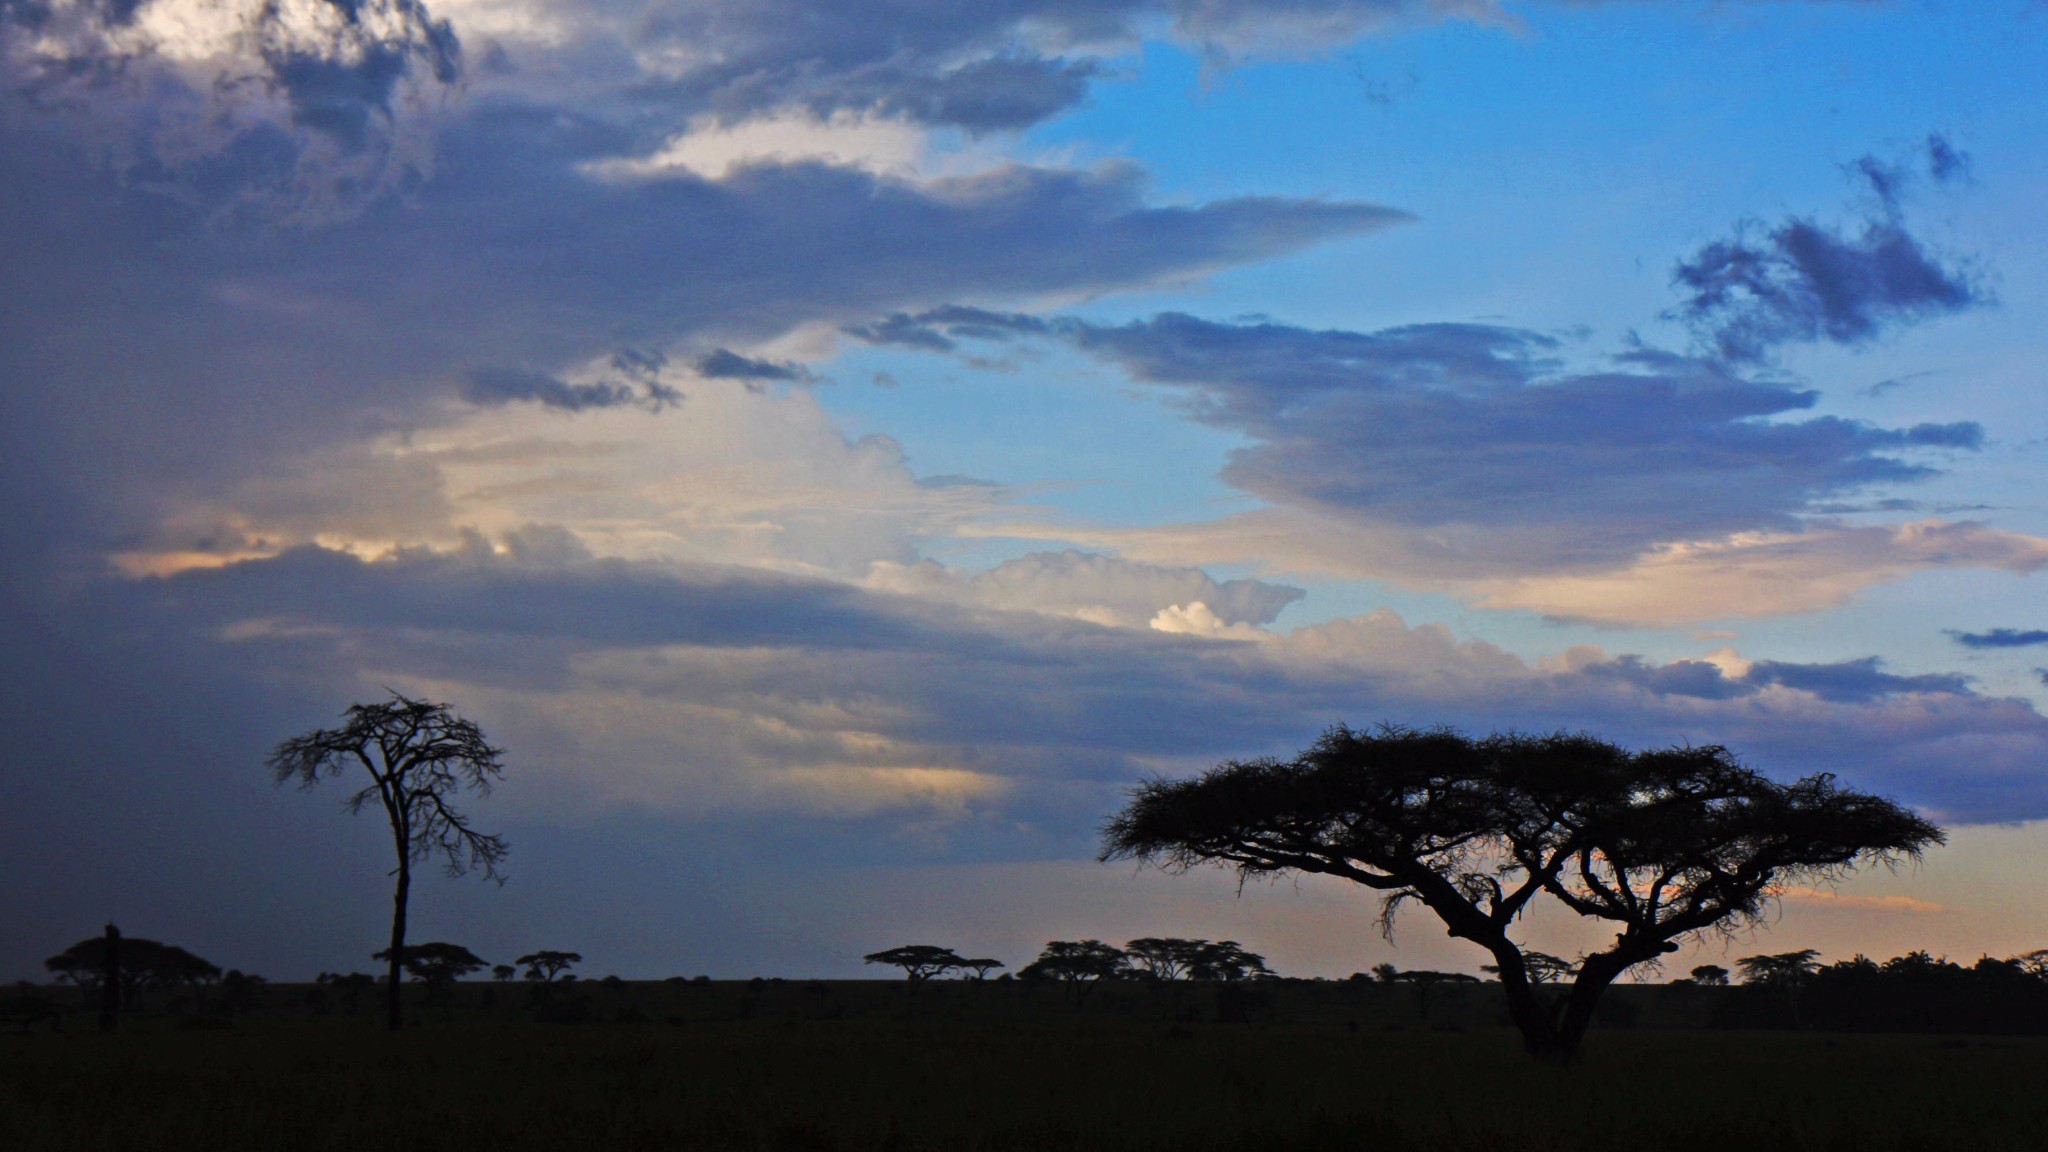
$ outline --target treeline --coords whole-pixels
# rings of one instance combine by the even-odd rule
[[[2002,959],[1983,956],[1969,966],[1919,950],[1880,962],[1861,955],[1832,964],[1817,964],[1811,952],[1782,954],[1778,968],[1757,973],[1724,995],[1714,1014],[1715,1024],[1731,1027],[1807,1028],[1834,1031],[1994,1034],[2048,1034],[2048,949]]]

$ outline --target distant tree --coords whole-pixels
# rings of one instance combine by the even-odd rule
[[[262,988],[268,985],[268,980],[259,974],[243,972],[237,969],[231,969],[220,979],[226,1005],[229,1010],[237,1012],[247,1011],[255,1006],[256,999]]]
[[[1724,967],[1710,964],[1694,967],[1689,974],[1691,978],[1697,985],[1712,987],[1726,986],[1730,979],[1730,972]]]
[[[1244,949],[1235,941],[1203,942],[1190,969],[1190,978],[1197,980],[1230,982],[1252,979],[1270,978],[1274,975],[1262,956]]]
[[[495,964],[492,969],[493,980],[500,983],[508,982],[517,974],[518,970],[513,964]]]
[[[1742,958],[1737,962],[1743,984],[1786,986],[1801,984],[1810,979],[1819,968],[1817,951],[1812,948],[1787,953],[1758,955]]]
[[[1396,973],[1393,980],[1410,984],[1417,992],[1418,1015],[1423,1019],[1427,1020],[1433,991],[1446,985],[1478,983],[1477,978],[1468,974],[1430,970],[1409,970]]]
[[[1373,966],[1372,974],[1380,983],[1392,983],[1398,978],[1399,972],[1398,968],[1391,963],[1383,962]]]
[[[1122,976],[1129,969],[1129,957],[1123,950],[1097,940],[1050,941],[1037,959],[1020,971],[1020,978],[1056,980],[1062,984],[1068,996],[1079,1006],[1098,983]]]
[[[2010,962],[2028,975],[2038,979],[2048,980],[2048,949],[2027,952],[2010,958]]]
[[[964,970],[970,970],[974,972],[976,980],[985,980],[990,971],[1007,966],[1002,961],[990,958],[970,958],[961,961],[959,967]]]
[[[367,973],[355,972],[346,974],[322,972],[316,979],[316,983],[330,986],[339,990],[344,1001],[345,1010],[354,1011],[362,996],[376,988],[376,978]]]
[[[394,955],[391,949],[374,953],[373,959],[389,962],[395,958],[400,966],[417,981],[426,985],[431,995],[435,997],[445,996],[453,983],[475,972],[489,967],[489,962],[479,958],[463,946],[442,942],[430,942],[406,946]]]
[[[909,992],[914,995],[918,986],[926,980],[963,967],[967,962],[950,949],[932,945],[905,945],[863,956],[864,964],[880,964],[902,968],[907,978]]]
[[[584,959],[579,953],[563,951],[543,950],[516,958],[515,963],[527,966],[526,979],[539,982],[553,982],[557,976]]]
[[[1132,966],[1144,974],[1156,980],[1167,981],[1185,978],[1193,961],[1195,949],[1206,941],[1181,938],[1162,938],[1144,937],[1128,941],[1124,949]]]
[[[1181,980],[1224,981],[1253,978],[1272,975],[1261,956],[1243,949],[1236,941],[1210,941],[1201,939],[1145,937],[1129,941],[1124,948],[1131,965],[1153,979],[1163,981]]]
[[[391,830],[397,861],[390,944],[382,955],[388,956],[387,1020],[393,1031],[403,1026],[399,973],[405,944],[412,866],[440,856],[447,874],[456,877],[478,868],[485,878],[502,881],[499,868],[508,850],[503,838],[477,831],[452,802],[464,789],[486,797],[502,775],[502,751],[488,743],[475,723],[459,718],[446,706],[393,693],[387,702],[349,707],[342,728],[316,731],[280,743],[267,762],[278,785],[292,780],[308,790],[322,778],[339,776],[360,765],[372,782],[347,798],[346,808],[353,814],[374,803],[385,813]]]
[[[57,980],[72,983],[89,992],[111,993],[123,1006],[138,994],[174,988],[211,985],[222,978],[222,969],[183,948],[140,937],[124,937],[117,934],[112,938],[118,940],[118,977],[112,986],[106,983],[105,974],[108,969],[109,936],[92,936],[45,960],[43,965]]]
[[[1575,1056],[1604,989],[1630,968],[1662,959],[1688,938],[1759,921],[1785,882],[1837,877],[1865,863],[1911,857],[1944,838],[1939,828],[1889,800],[1842,789],[1826,774],[1781,784],[1743,766],[1722,746],[1631,751],[1590,736],[1501,734],[1475,740],[1448,729],[1421,731],[1388,726],[1367,734],[1338,726],[1293,760],[1228,761],[1196,779],[1145,781],[1105,827],[1102,859],[1136,858],[1176,871],[1212,863],[1235,868],[1243,878],[1302,872],[1336,875],[1382,893],[1382,930],[1391,931],[1396,910],[1411,899],[1430,909],[1454,935],[1491,952],[1511,1017],[1532,1055],[1560,1059]],[[1566,996],[1540,996],[1524,950],[1510,931],[1539,896],[1618,927],[1611,945],[1582,959]]]

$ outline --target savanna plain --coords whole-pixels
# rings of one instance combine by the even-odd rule
[[[588,982],[556,989],[468,984],[416,1004],[412,1028],[389,1034],[372,1004],[333,1003],[312,986],[273,985],[234,1013],[166,1010],[129,1018],[118,1035],[97,1035],[84,1009],[0,1034],[0,1133],[15,1152],[102,1149],[472,1149],[1165,1150],[1320,1148],[1467,1150],[1689,1149],[2040,1149],[2048,1139],[2048,1038],[1840,1033],[1717,1026],[1744,990],[1633,986],[1613,990],[1615,1005],[1574,1063],[1532,1061],[1499,1017],[1498,990],[1484,984],[1441,990],[1426,1004],[1407,988],[1339,981],[1283,981],[1248,997],[1216,987],[1104,986],[1078,1004],[1059,988],[1011,981],[932,981],[910,996],[900,981]]]

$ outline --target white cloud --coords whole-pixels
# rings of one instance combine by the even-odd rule
[[[659,152],[645,158],[600,161],[586,166],[593,174],[612,179],[647,178],[682,172],[718,182],[738,170],[754,165],[816,163],[862,170],[881,176],[910,180],[929,177],[935,160],[930,132],[905,120],[843,110],[824,118],[803,109],[785,109],[730,124],[708,115],[694,118],[684,132],[671,138]]]

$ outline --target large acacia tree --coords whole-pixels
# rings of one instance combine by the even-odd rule
[[[1428,907],[1449,931],[1491,952],[1513,1021],[1532,1054],[1566,1058],[1577,1051],[1601,993],[1628,968],[1657,961],[1689,937],[1755,923],[1786,883],[1825,881],[1864,865],[1913,857],[1944,838],[1939,828],[1890,800],[1843,789],[1827,774],[1781,784],[1745,767],[1719,745],[1631,751],[1590,736],[1500,734],[1474,739],[1449,729],[1382,728],[1361,733],[1339,726],[1293,760],[1228,761],[1196,778],[1142,782],[1104,829],[1103,859],[1138,859],[1175,871],[1215,862],[1249,877],[1305,872],[1339,876],[1382,893],[1381,928],[1390,932],[1397,909],[1411,900]],[[1529,954],[1510,933],[1539,896],[1617,926],[1612,944],[1583,958],[1567,991],[1553,999],[1538,992]]]
[[[451,878],[478,869],[486,879],[503,880],[498,870],[509,848],[501,837],[477,831],[452,801],[465,790],[487,797],[502,774],[502,751],[488,743],[476,724],[456,716],[448,706],[393,693],[388,701],[350,706],[342,728],[314,731],[279,744],[268,761],[278,785],[293,780],[309,790],[323,777],[337,777],[361,768],[370,781],[344,801],[351,814],[374,804],[387,816],[396,856],[394,903],[389,949],[379,955],[388,961],[387,1010],[389,1026],[395,1031],[403,1025],[400,971],[406,955],[407,913],[413,866],[439,857]]]

